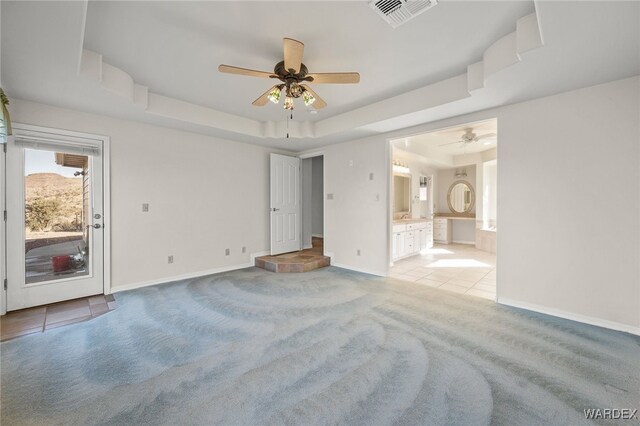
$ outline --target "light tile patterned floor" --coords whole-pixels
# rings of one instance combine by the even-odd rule
[[[395,262],[388,275],[394,278],[413,282],[454,292],[495,300],[496,288],[496,255],[476,249],[474,246],[461,244],[436,244],[433,248],[428,250],[423,254],[414,256]]]

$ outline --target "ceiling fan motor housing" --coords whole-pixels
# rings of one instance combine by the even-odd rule
[[[274,74],[271,78],[276,78],[285,83],[287,90],[287,95],[296,98],[300,97],[304,90],[298,85],[304,81],[313,81],[313,77],[307,77],[308,71],[307,67],[301,63],[299,72],[297,73],[285,69],[284,62],[283,60],[275,65],[274,70]]]

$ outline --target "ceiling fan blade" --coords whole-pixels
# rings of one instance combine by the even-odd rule
[[[268,96],[272,90],[276,88],[279,85],[275,85],[269,89],[263,94],[259,97],[253,102],[252,101],[252,105],[257,106],[262,106],[266,105],[269,100],[268,101]]]
[[[270,72],[259,71],[250,69],[243,68],[221,64],[218,68],[219,73],[220,72],[232,74],[249,76],[254,77],[270,78],[275,75]]]
[[[312,105],[315,109],[321,109],[327,106],[327,103],[314,92],[308,85],[302,84],[301,86],[312,95],[315,99],[315,100]]]
[[[480,135],[475,138],[477,140],[483,139],[486,138],[493,138],[497,136],[496,133],[488,133],[486,134]]]
[[[319,84],[350,84],[359,83],[360,79],[359,73],[355,72],[346,72],[342,73],[311,73],[306,76],[312,78],[311,82]]]
[[[284,61],[284,65],[286,70],[288,71],[292,69],[296,75],[300,71],[304,50],[304,44],[301,42],[293,39],[287,38],[283,38]]]

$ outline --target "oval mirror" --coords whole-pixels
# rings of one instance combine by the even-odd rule
[[[457,213],[469,213],[473,208],[475,200],[475,195],[474,190],[470,183],[462,180],[460,180],[453,183],[450,187],[448,192],[447,199],[450,211]]]

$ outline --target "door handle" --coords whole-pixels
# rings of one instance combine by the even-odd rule
[[[274,211],[278,211],[281,209],[275,208],[271,208],[271,211],[276,212]]]
[[[88,228],[92,228],[99,229],[103,226],[100,224],[96,224],[92,225],[87,225],[86,227]]]

